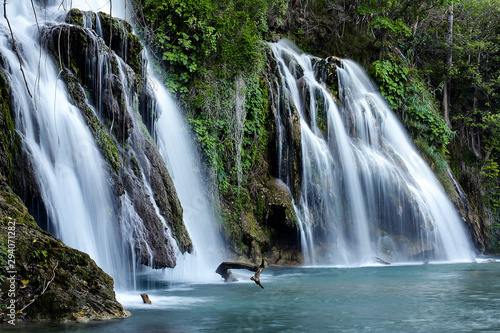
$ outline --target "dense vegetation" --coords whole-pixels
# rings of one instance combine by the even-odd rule
[[[266,56],[264,41],[273,40],[278,36],[290,38],[305,51],[323,57],[331,55],[352,58],[367,68],[391,106],[399,115],[417,145],[448,191],[452,193],[453,185],[447,174],[449,164],[490,236],[490,250],[500,250],[500,189],[499,185],[500,139],[499,133],[500,41],[500,1],[476,0],[361,0],[268,1],[257,0],[223,1],[135,0],[137,26],[154,55],[153,62],[163,74],[165,82],[183,105],[211,170],[223,202],[232,204],[225,212],[225,226],[235,223],[245,206],[259,216],[258,200],[253,196],[252,179],[268,176],[262,169],[269,129],[268,108],[269,94],[264,75]]]
[[[266,61],[266,46],[264,42],[270,35],[269,21],[279,20],[286,8],[285,0],[249,0],[224,2],[212,0],[193,1],[165,0],[135,0],[136,23],[145,43],[154,52],[152,61],[162,75],[167,87],[175,94],[187,113],[188,119],[203,151],[207,164],[210,168],[211,183],[217,186],[214,192],[222,195],[221,209],[227,233],[233,234],[232,242],[239,243],[238,247],[245,246],[241,240],[243,228],[238,221],[244,210],[253,210],[251,203],[249,182],[261,174],[260,165],[265,161],[263,156],[269,138],[268,99],[267,83],[263,74]],[[214,202],[219,199],[216,193]]]

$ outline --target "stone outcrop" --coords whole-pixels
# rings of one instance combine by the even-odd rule
[[[52,320],[68,322],[75,321],[79,322],[126,317],[131,315],[116,300],[113,288],[113,279],[103,271],[96,264],[87,254],[69,247],[38,227],[35,221],[22,202],[7,184],[6,179],[0,175],[0,250],[1,254],[0,277],[2,294],[0,294],[2,307],[0,311],[4,320],[11,320],[10,310],[5,308],[14,298],[15,302],[17,320]],[[12,290],[11,285],[15,291],[14,296],[4,291]],[[8,239],[15,240],[15,247],[8,245],[13,243]],[[8,261],[10,252],[13,259]]]
[[[271,179],[261,191],[264,201],[264,207],[263,214],[265,226],[271,231],[270,246],[272,255],[268,257],[276,264],[289,264],[302,261],[300,245],[298,220],[294,210],[291,193],[286,185],[280,179]]]

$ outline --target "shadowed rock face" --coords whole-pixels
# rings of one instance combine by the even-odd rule
[[[292,196],[297,203],[300,199],[300,192],[302,180],[302,152],[301,131],[300,118],[296,106],[290,101],[289,97],[280,92],[281,79],[278,65],[270,52],[268,55],[268,65],[266,69],[267,80],[272,83],[270,86],[271,94],[276,97],[271,106],[272,116],[276,129],[279,129],[279,134],[282,138],[277,137],[277,131],[273,133],[272,142],[275,144],[270,146],[270,156],[271,174],[278,178],[290,176],[289,185]],[[284,142],[286,147],[280,146],[280,139]],[[300,81],[296,84],[300,85]]]
[[[113,189],[115,211],[122,229],[132,234],[122,238],[130,239],[131,245],[124,247],[133,249],[140,263],[157,268],[174,267],[176,263],[174,246],[176,246],[183,252],[192,250],[192,243],[183,222],[183,212],[169,173],[162,158],[142,122],[139,111],[148,112],[149,108],[142,106],[152,104],[148,80],[143,75],[142,45],[137,37],[131,33],[132,27],[125,21],[112,18],[103,13],[96,14],[84,12],[75,9],[70,11],[64,24],[47,27],[43,33],[43,42],[54,58],[61,71],[61,76],[67,83],[69,92],[75,105],[80,109],[107,164],[110,185]],[[96,29],[99,18],[101,29]]]
[[[124,309],[116,300],[113,288],[113,279],[103,271],[96,264],[87,254],[71,248],[56,239],[50,234],[40,229],[20,199],[15,195],[7,184],[4,177],[0,175],[0,249],[2,260],[7,259],[9,233],[15,233],[15,264],[13,269],[17,273],[12,275],[15,281],[15,297],[16,311],[26,308],[16,315],[16,319],[39,320],[76,321],[81,322],[92,320],[97,320],[129,317],[130,313]],[[0,266],[0,276],[10,278],[11,274],[7,272],[4,262]],[[3,279],[1,290],[10,290],[10,280]],[[6,305],[10,300],[7,293],[1,294],[2,304]],[[8,313],[2,308],[0,312]]]

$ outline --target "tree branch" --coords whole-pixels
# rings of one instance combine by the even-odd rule
[[[45,293],[49,286],[53,281],[55,277],[55,271],[58,265],[58,261],[57,261],[55,266],[53,269],[53,275],[51,279],[45,286],[40,294],[41,295],[35,296],[35,297],[32,301],[23,307],[19,312],[23,312],[23,310],[24,310],[29,306],[39,297]]]
[[[12,40],[13,49],[17,56],[19,60],[20,70],[22,73],[26,88],[30,97],[33,98],[28,85],[22,65],[22,58],[19,53],[16,41],[15,40],[11,26],[7,16],[7,9],[6,11],[7,0],[4,0],[3,6],[4,8],[4,17],[8,25],[10,32]]]

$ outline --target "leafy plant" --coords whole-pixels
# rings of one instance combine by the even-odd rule
[[[379,85],[381,92],[387,100],[392,109],[398,112],[414,138],[421,137],[426,141],[430,149],[435,149],[440,152],[443,156],[447,154],[447,147],[454,135],[443,119],[438,113],[434,95],[426,86],[420,77],[418,72],[409,68],[405,64],[401,64],[394,60],[386,60],[382,61],[375,61],[369,71]]]

